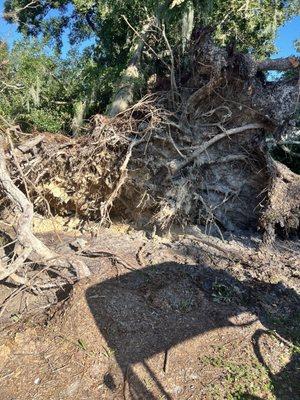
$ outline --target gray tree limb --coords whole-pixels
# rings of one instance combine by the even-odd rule
[[[257,70],[262,71],[274,70],[279,71],[285,71],[293,69],[298,68],[300,67],[300,58],[298,57],[285,57],[287,58],[267,59],[262,61],[256,62]]]
[[[80,260],[76,259],[72,260],[68,260],[51,250],[33,234],[32,227],[34,212],[32,203],[27,198],[24,194],[13,182],[6,167],[5,156],[3,148],[3,144],[0,139],[0,188],[9,199],[16,205],[20,212],[20,214],[16,228],[18,242],[24,250],[14,263],[8,267],[6,271],[2,264],[0,267],[0,278],[3,279],[15,272],[30,254],[33,251],[40,257],[42,261],[52,263],[52,265],[65,267],[69,266],[73,266],[75,269],[79,278],[91,275],[87,266]]]

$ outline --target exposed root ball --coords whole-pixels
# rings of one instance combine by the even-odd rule
[[[259,70],[265,70],[267,64],[256,63],[248,57],[227,54],[226,50],[217,48],[208,37],[189,52],[190,76],[185,76],[181,86],[179,71],[176,97],[173,91],[150,94],[122,114],[113,118],[95,117],[90,135],[72,139],[57,135],[43,134],[28,141],[8,145],[6,156],[10,159],[10,168],[15,181],[28,195],[39,212],[63,215],[72,215],[109,224],[109,215],[113,213],[124,216],[138,223],[151,223],[166,229],[172,224],[203,224],[209,234],[214,231],[256,229],[259,223],[272,236],[276,224],[280,224],[288,229],[297,227],[299,220],[299,178],[270,161],[266,144],[266,135],[273,135],[277,140],[289,129],[298,96],[297,83],[294,79],[265,85],[255,73]]]

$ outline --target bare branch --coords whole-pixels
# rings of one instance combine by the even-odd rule
[[[17,21],[18,19],[18,14],[23,11],[29,8],[37,8],[40,4],[41,6],[41,1],[39,0],[32,0],[24,6],[13,11],[9,12],[3,13],[3,17],[6,19],[9,19]]]

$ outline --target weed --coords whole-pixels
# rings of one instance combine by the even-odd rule
[[[110,358],[114,356],[115,354],[115,350],[110,348],[111,347],[106,347],[102,346],[104,350],[103,355],[107,358],[109,359]]]
[[[87,348],[83,340],[79,339],[78,338],[77,344],[79,348],[85,351]]]
[[[217,356],[205,356],[200,360],[202,364],[220,368],[224,368],[225,367],[227,362],[228,362],[225,355],[225,349],[219,346],[217,350],[218,352]]]
[[[152,382],[150,378],[145,378],[144,381],[145,386],[148,391],[150,390],[152,386]]]
[[[273,386],[266,369],[262,365],[257,362],[253,362],[252,365],[244,365],[229,361],[225,359],[218,358],[211,360],[211,365],[224,368],[225,372],[224,378],[217,384],[211,386],[209,390],[213,398],[213,399],[242,400],[253,398],[252,396],[256,396],[260,398],[270,399],[271,400],[275,399],[273,395]]]
[[[192,298],[188,299],[186,299],[181,301],[178,306],[178,308],[180,311],[184,313],[190,311],[194,303]]]
[[[21,317],[21,314],[14,314],[10,317],[12,321],[12,322],[17,323],[19,320],[20,322]]]
[[[228,286],[222,283],[216,282],[215,282],[212,287],[213,293],[212,292],[213,301],[219,303],[229,303],[232,301],[233,297],[233,290]]]

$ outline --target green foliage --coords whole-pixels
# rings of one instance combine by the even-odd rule
[[[62,84],[56,76],[58,61],[55,57],[47,55],[42,49],[42,45],[34,41],[23,41],[16,44],[10,53],[4,43],[1,47],[6,47],[6,53],[1,55],[3,62],[5,58],[5,67],[0,70],[1,79],[0,86],[1,90],[0,105],[0,114],[5,116],[11,123],[19,124],[29,130],[37,129],[53,132],[62,129],[68,110],[64,103],[59,105],[55,102],[61,100]]]
[[[104,110],[114,88],[111,79],[117,74],[112,68],[102,69],[94,62],[88,53],[81,55],[73,51],[68,58],[63,60],[52,53],[42,44],[35,40],[23,40],[15,45],[10,52],[4,42],[0,44],[0,89],[1,93],[0,102],[0,113],[8,122],[20,125],[23,130],[30,131],[35,130],[53,132],[62,131],[70,134],[72,130],[72,121],[76,115],[76,105],[81,101],[85,106],[83,116],[87,119],[91,114]]]
[[[261,398],[276,399],[273,395],[273,385],[272,381],[268,375],[267,369],[254,359],[251,363],[244,364],[231,361],[223,352],[221,348],[218,355],[212,356],[205,356],[201,361],[202,364],[214,368],[223,370],[223,374],[219,381],[208,386],[209,392],[213,399],[243,400],[257,398]]]
[[[71,53],[66,61],[42,50],[42,46],[34,42],[24,41],[15,47],[9,56],[9,64],[5,80],[21,87],[1,90],[5,97],[0,100],[0,112],[32,128],[52,131],[57,130],[72,131],[72,119],[81,120],[78,109],[86,119],[94,112],[103,112],[109,103],[113,94],[118,91],[118,83],[132,55],[134,41],[148,19],[155,17],[160,24],[164,23],[167,36],[171,46],[185,50],[187,37],[195,26],[211,25],[215,27],[215,38],[222,46],[234,40],[239,49],[246,52],[250,51],[258,57],[263,57],[274,51],[274,39],[277,27],[299,11],[300,6],[296,0],[120,0],[42,0],[30,2],[26,0],[5,0],[5,15],[7,21],[16,23],[20,32],[26,36],[42,38],[44,42],[54,44],[58,55],[62,45],[64,34],[69,36],[70,45],[82,44],[87,38],[89,45],[81,56],[75,52]],[[142,59],[143,75],[137,85],[141,95],[148,77],[154,73],[166,74],[165,65],[170,63],[165,41],[157,32],[150,36],[149,42],[159,56],[158,60],[146,46]]]
[[[277,28],[286,19],[299,12],[300,5],[294,0],[183,0],[104,0],[97,2],[90,0],[60,0],[50,1],[42,0],[31,6],[26,6],[28,0],[5,0],[5,15],[7,20],[16,22],[23,33],[31,35],[43,34],[45,38],[56,40],[57,46],[61,46],[63,33],[68,27],[71,43],[78,43],[88,38],[94,38],[96,42],[94,55],[107,65],[126,64],[132,38],[134,34],[122,16],[126,16],[132,26],[138,31],[146,19],[153,16],[165,21],[171,41],[179,41],[181,36],[182,19],[188,7],[193,7],[195,17],[194,22],[198,24],[216,26],[216,38],[223,44],[234,38],[241,49],[246,51],[250,49],[260,56],[267,54],[274,50],[273,42]]]
[[[215,2],[214,11],[208,17],[208,23],[213,23],[218,20],[217,26],[216,37],[222,44],[226,44],[229,39],[235,39],[240,49],[246,51],[250,51],[260,57],[268,55],[274,51],[274,40],[276,32],[278,26],[282,24],[287,16],[287,10],[284,6],[283,2],[279,0],[268,0],[264,1],[256,0],[229,0],[225,1],[219,0]]]
[[[219,303],[229,303],[232,301],[234,293],[232,288],[225,284],[219,282],[215,282],[213,285],[213,294],[212,292],[213,301]]]

